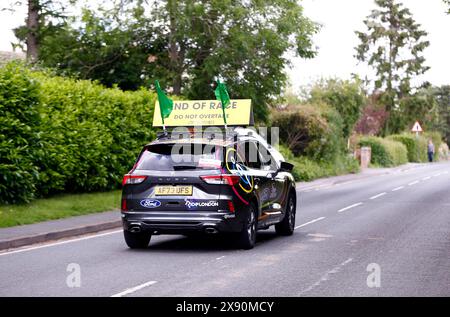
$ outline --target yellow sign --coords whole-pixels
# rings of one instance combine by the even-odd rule
[[[169,117],[164,120],[166,127],[183,126],[224,126],[223,114],[220,101],[214,100],[195,100],[181,101],[174,101],[173,109]],[[226,117],[228,125],[235,126],[253,125],[253,117],[250,99],[235,99],[230,101],[225,110]],[[162,123],[158,101],[156,101],[153,122],[153,127],[161,127]]]

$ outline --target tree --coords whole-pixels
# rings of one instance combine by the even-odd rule
[[[359,61],[366,62],[374,69],[376,74],[375,88],[385,91],[382,98],[389,116],[385,122],[384,134],[400,129],[402,127],[390,127],[392,113],[400,110],[398,100],[411,93],[411,81],[413,77],[424,73],[430,68],[424,65],[425,59],[422,54],[425,48],[429,46],[429,42],[424,38],[427,34],[413,18],[410,11],[394,0],[374,0],[378,7],[363,21],[368,30],[364,32],[356,31],[360,43],[356,48],[356,57]]]
[[[169,0],[156,2],[149,22],[161,38],[165,38],[166,50],[169,56],[164,58],[167,53],[163,51],[160,61],[155,66],[170,70],[167,74],[174,94],[183,94],[190,98],[205,98],[213,96],[211,86],[216,76],[222,77],[229,89],[232,98],[251,98],[255,105],[255,118],[262,120],[266,120],[268,106],[274,102],[286,83],[285,67],[290,64],[284,54],[289,51],[295,51],[298,56],[309,58],[315,55],[311,37],[317,30],[317,26],[303,15],[302,7],[294,0],[283,0],[271,1],[267,0],[246,2],[230,0],[197,1],[191,0],[176,1]]]
[[[343,120],[343,135],[346,139],[350,136],[356,123],[360,117],[362,109],[366,102],[366,98],[365,93],[362,88],[361,81],[357,78],[351,81],[335,79],[323,80],[316,83],[312,88],[310,93],[311,95],[310,102],[313,104],[323,102],[337,110]]]
[[[450,142],[450,85],[446,85],[438,87],[434,87],[428,88],[433,95],[437,104],[438,108],[439,115],[439,119],[436,125],[431,127],[434,130],[440,131],[445,138],[447,143]]]
[[[85,79],[93,79],[109,87],[116,85],[125,90],[135,90],[145,84],[145,75],[151,74],[156,78],[159,74],[154,72],[153,64],[149,62],[149,57],[154,56],[155,51],[159,49],[157,42],[152,36],[152,32],[143,29],[134,16],[139,11],[136,7],[129,11],[125,12],[101,10],[97,13],[87,9],[83,9],[80,21],[71,19],[62,27],[49,36],[44,38],[41,43],[41,49],[40,60],[43,66],[55,68],[57,72]],[[80,26],[77,28],[72,27],[76,22]]]
[[[75,4],[76,0],[9,0],[9,5],[3,6],[1,10],[9,10],[13,13],[18,6],[27,6],[27,16],[24,25],[13,30],[19,41],[19,43],[13,45],[23,48],[23,44],[26,44],[27,59],[33,63],[39,60],[40,44],[43,38],[53,32],[60,27],[62,22],[67,18],[66,13],[66,7]]]
[[[149,86],[158,78],[162,86],[174,95],[181,95],[194,99],[214,98],[212,85],[217,76],[226,82],[231,98],[249,98],[253,100],[256,119],[266,120],[269,106],[274,104],[286,83],[287,77],[284,69],[290,64],[285,54],[289,51],[295,51],[296,55],[306,58],[314,57],[315,53],[311,37],[318,29],[317,25],[303,15],[302,7],[294,0],[264,0],[243,2],[234,0],[168,0],[152,2],[150,7],[143,1],[122,0],[111,10],[99,10],[100,14],[85,9],[81,23],[68,23],[51,37],[46,37],[41,44],[41,61],[47,66],[85,78],[96,79],[108,86],[115,84],[124,89],[135,89],[141,85]]]
[[[447,14],[450,14],[450,0],[444,0],[444,3],[448,5]]]

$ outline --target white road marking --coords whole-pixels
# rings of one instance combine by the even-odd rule
[[[408,184],[410,186],[414,185],[419,183],[418,179],[417,181],[414,181]]]
[[[313,234],[309,234],[307,235],[315,238],[330,238],[334,236],[326,234],[319,233],[315,233]]]
[[[444,171],[443,174],[448,174],[448,171]]]
[[[400,190],[404,188],[404,186],[400,186],[398,187],[397,187],[391,190],[394,191],[392,192]]]
[[[351,258],[350,258],[348,259],[332,269],[326,272],[319,280],[309,287],[305,289],[298,294],[299,296],[303,294],[312,290],[321,284],[321,283],[326,281],[329,280],[331,274],[335,274],[339,272],[343,266],[345,266],[354,260]]]
[[[122,297],[133,293],[149,286],[153,285],[157,283],[157,281],[150,281],[139,285],[138,286],[127,289],[124,291],[113,295],[110,297]]]
[[[371,197],[369,198],[372,200],[380,197],[386,195],[386,192],[385,192],[378,194]]]
[[[216,258],[216,260],[220,260],[224,258],[225,258],[225,256],[221,256],[221,257]]]
[[[297,229],[305,226],[316,222],[322,220],[326,218],[324,217],[321,217],[314,219],[310,221],[300,225],[294,228]]]
[[[442,175],[441,174],[441,173],[437,173],[432,176],[435,177]]]
[[[121,232],[123,232],[122,228],[121,230],[118,230],[89,236],[62,241],[47,244],[38,246],[21,249],[0,253],[0,256],[12,254],[25,252],[53,246],[61,245],[69,243],[81,241],[90,239],[109,235]]]
[[[422,178],[423,181],[431,179],[431,177],[429,176]]]
[[[352,205],[346,207],[339,210],[338,211],[338,212],[342,212],[355,207],[359,206],[363,204],[362,202],[357,202],[359,203],[356,203]]]

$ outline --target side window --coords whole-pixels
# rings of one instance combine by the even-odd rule
[[[261,154],[262,168],[265,170],[269,170],[273,171],[277,170],[278,167],[275,159],[274,158],[267,149],[266,147],[259,143],[258,145],[260,156]]]
[[[261,169],[262,164],[261,163],[260,157],[257,146],[255,142],[249,141],[241,143],[240,143],[237,150],[238,154],[243,158],[245,162],[243,163],[248,167],[254,169]]]

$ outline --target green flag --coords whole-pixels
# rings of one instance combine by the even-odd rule
[[[156,80],[155,83],[158,98],[160,109],[161,116],[163,125],[164,125],[164,119],[168,117],[170,117],[169,116],[173,109],[173,100],[169,99],[162,90],[159,84],[158,80]]]
[[[223,117],[225,125],[227,125],[225,110],[226,106],[230,103],[230,99],[229,95],[227,91],[226,85],[218,80],[217,82],[217,86],[215,90],[215,95],[217,100],[221,102],[221,105],[223,113]]]

